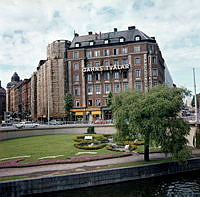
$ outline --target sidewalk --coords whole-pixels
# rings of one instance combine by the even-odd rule
[[[34,173],[41,173],[48,172],[63,171],[68,170],[85,167],[94,167],[99,166],[97,167],[115,164],[125,163],[132,162],[140,161],[144,161],[144,155],[142,154],[133,153],[133,155],[125,157],[109,159],[93,161],[89,162],[78,163],[64,164],[57,164],[38,166],[30,167],[10,168],[4,168],[0,169],[0,177],[13,176],[17,176],[26,175]],[[165,155],[162,153],[151,153],[150,156],[150,160],[157,159],[161,159],[165,158]],[[200,155],[200,149],[192,151],[192,154],[195,155],[195,154]]]

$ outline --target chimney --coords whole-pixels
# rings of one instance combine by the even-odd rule
[[[91,30],[89,33],[88,31],[88,35],[92,35],[92,34]]]
[[[135,26],[130,26],[129,25],[128,30],[134,30],[135,28]]]
[[[117,32],[117,28],[114,28],[114,32]]]
[[[77,33],[74,34],[76,38],[77,37],[80,35]]]

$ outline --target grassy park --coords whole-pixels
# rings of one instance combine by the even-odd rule
[[[86,152],[85,154],[89,154],[87,152],[92,152],[96,153],[93,155],[100,155],[110,153],[114,153],[116,154],[118,152],[111,151],[104,148],[96,150],[84,150],[76,148],[75,148],[73,139],[71,138],[76,135],[70,134],[58,134],[54,135],[36,136],[30,137],[20,138],[2,141],[0,143],[0,159],[10,158],[15,157],[23,156],[27,156],[22,162],[29,162],[41,160],[39,159],[45,157],[44,159],[52,159],[50,160],[56,159],[63,160],[72,157],[78,156],[78,153],[82,152]],[[49,156],[57,156],[54,158],[48,157]],[[81,156],[84,155],[84,154],[81,154]]]

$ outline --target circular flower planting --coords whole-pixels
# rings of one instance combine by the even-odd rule
[[[104,135],[96,134],[92,135],[85,134],[83,135],[78,135],[73,137],[74,142],[75,141],[74,145],[76,148],[88,150],[93,150],[100,149],[104,148],[109,141],[108,138],[109,136],[108,135]]]

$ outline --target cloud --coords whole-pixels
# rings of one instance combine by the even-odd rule
[[[199,54],[200,50],[200,25],[199,21],[200,15],[199,0],[192,0],[188,1],[176,0],[171,1],[161,0],[102,0],[45,0],[36,0],[32,1],[18,0],[0,0],[1,9],[0,16],[0,79],[4,86],[9,82],[12,75],[16,70],[22,78],[26,78],[30,77],[32,72],[36,70],[37,65],[40,59],[46,59],[46,50],[47,44],[58,39],[65,39],[72,40],[74,30],[81,35],[87,34],[88,31],[99,32],[111,32],[115,26],[120,30],[125,30],[129,26],[134,25],[149,36],[155,36],[175,83],[188,87],[192,87],[192,75],[189,74],[194,66],[199,73],[200,67],[200,58]]]

